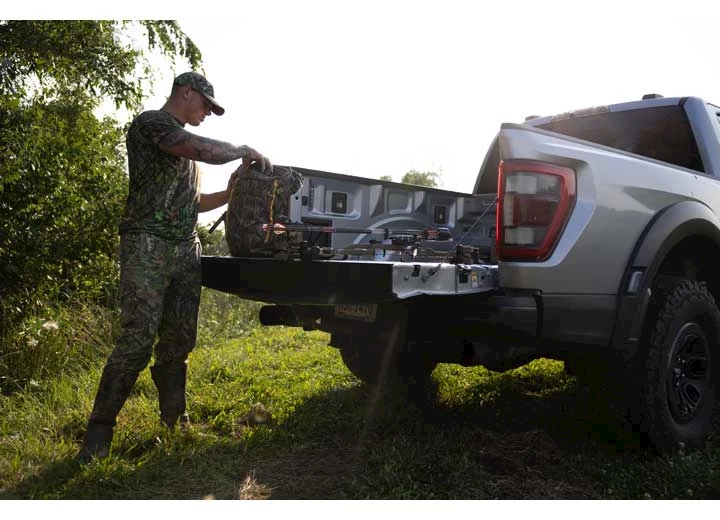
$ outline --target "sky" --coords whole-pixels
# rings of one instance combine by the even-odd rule
[[[397,181],[410,169],[439,172],[442,189],[470,192],[487,150],[502,122],[522,122],[527,115],[548,115],[586,107],[640,99],[644,93],[658,93],[668,96],[696,95],[720,104],[720,3],[707,1],[589,1],[531,0],[463,1],[388,0],[382,1],[262,0],[208,3],[128,0],[120,6],[68,9],[67,3],[50,4],[41,12],[43,18],[175,19],[202,51],[205,74],[215,87],[216,99],[227,109],[223,117],[212,116],[192,132],[229,142],[250,145],[278,164],[377,178],[386,175]],[[176,68],[157,66],[156,91],[146,99],[145,109],[159,109],[168,95],[173,76],[188,69],[179,61]],[[222,191],[236,163],[220,166],[204,166],[203,192]],[[207,221],[218,215],[217,211],[200,219]]]

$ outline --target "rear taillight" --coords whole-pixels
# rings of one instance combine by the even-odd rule
[[[574,205],[576,193],[575,172],[567,167],[537,161],[521,160],[500,161],[498,183],[497,233],[496,238],[498,260],[542,261],[548,258],[552,253]]]

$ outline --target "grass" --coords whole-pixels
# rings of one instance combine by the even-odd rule
[[[104,359],[111,345],[106,345],[87,363],[66,363],[58,376],[44,375],[0,397],[0,499],[612,499],[704,499],[720,497],[720,443],[714,437],[703,451],[658,458],[610,435],[601,421],[581,412],[573,380],[563,372],[561,363],[543,359],[506,373],[441,364],[432,375],[437,388],[435,400],[426,407],[402,406],[362,384],[345,368],[337,351],[327,345],[327,334],[282,327],[260,327],[256,320],[257,304],[204,294],[199,343],[190,357],[188,391],[193,429],[187,433],[166,431],[158,425],[156,392],[147,370],[143,372],[119,419],[111,457],[79,468],[73,461],[88,417]],[[248,425],[243,418],[259,402],[272,414],[267,424]]]

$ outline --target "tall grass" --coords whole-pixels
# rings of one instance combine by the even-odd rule
[[[198,348],[208,347],[220,341],[245,335],[252,330],[260,326],[258,315],[261,303],[242,299],[236,296],[204,288],[202,293],[198,323],[198,339],[197,344]]]
[[[295,328],[258,326],[258,304],[208,290],[202,296],[198,346],[189,358],[188,399],[193,426],[190,432],[168,431],[159,424],[157,393],[147,370],[143,372],[119,417],[110,458],[80,467],[73,462],[92,404],[102,366],[117,333],[117,317],[97,309],[68,309],[27,322],[20,344],[34,337],[44,349],[21,354],[34,368],[11,373],[13,391],[0,395],[0,498],[147,499],[215,498],[220,499],[426,499],[573,499],[720,498],[720,439],[712,438],[704,450],[659,458],[608,435],[602,420],[582,412],[572,378],[565,374],[561,363],[542,359],[506,373],[442,364],[433,373],[437,396],[423,407],[404,406],[360,382],[345,368],[338,352],[327,345],[328,334]],[[266,421],[254,422],[248,418],[261,405],[267,412]],[[58,325],[43,327],[50,320]]]
[[[7,393],[21,390],[48,378],[67,377],[87,371],[89,367],[96,363],[110,352],[118,329],[118,317],[117,312],[101,306],[76,304],[69,306],[46,310],[41,314],[33,314],[27,317],[13,329],[7,332],[0,342],[0,392]]]
[[[119,332],[119,311],[104,306],[73,303],[53,308],[44,308],[29,315],[0,339],[0,394],[18,391],[48,378],[67,377],[86,372],[90,367],[105,359],[112,349]],[[239,336],[260,325],[257,319],[260,303],[243,300],[235,296],[203,288],[198,326],[198,347],[208,346],[220,340]]]

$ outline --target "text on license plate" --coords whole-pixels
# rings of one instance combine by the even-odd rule
[[[374,322],[377,314],[377,304],[339,304],[335,306],[335,317],[353,319],[369,322]]]

